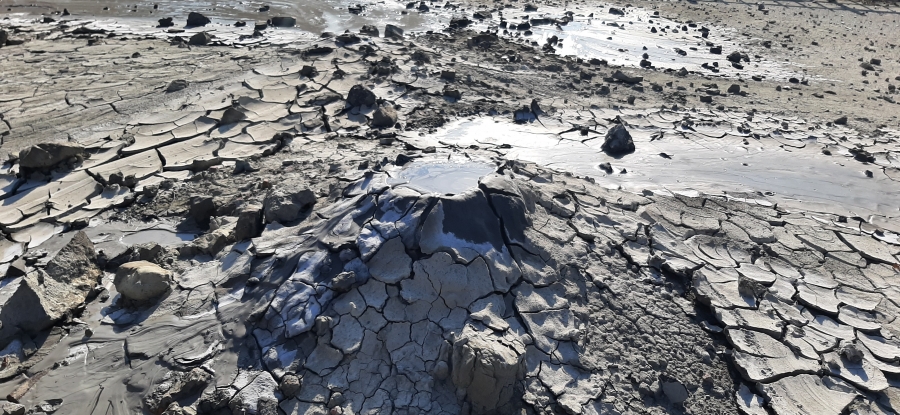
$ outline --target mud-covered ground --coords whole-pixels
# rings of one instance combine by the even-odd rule
[[[897,93],[900,58],[893,44],[897,11],[889,5],[846,3],[633,2],[625,4],[369,4],[358,14],[333,4],[325,35],[294,28],[253,26],[252,17],[288,14],[291,8],[207,10],[211,24],[185,28],[186,10],[166,4],[132,19],[122,10],[70,9],[71,16],[52,14],[53,5],[11,5],[0,55],[0,149],[8,159],[0,176],[0,276],[0,394],[4,413],[292,414],[421,413],[607,413],[888,414],[900,411],[900,345],[898,336],[900,161]],[[175,16],[174,26],[160,29],[149,17]],[[414,26],[403,33],[384,26],[384,21]]]

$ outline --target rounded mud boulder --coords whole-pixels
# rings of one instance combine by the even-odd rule
[[[120,266],[117,271],[114,280],[114,284],[118,292],[126,298],[134,301],[141,302],[160,296],[168,291],[173,281],[172,273],[151,262],[145,261],[135,261],[126,263]]]
[[[263,213],[265,222],[269,223],[273,222],[288,223],[296,220],[300,217],[303,210],[315,204],[317,199],[314,193],[310,189],[305,189],[294,192],[290,192],[282,189],[277,189],[268,193],[265,197],[263,204]]]
[[[395,109],[392,106],[387,105],[379,107],[373,114],[372,126],[378,128],[387,128],[392,127],[398,122],[398,115]]]
[[[513,397],[517,382],[523,379],[525,371],[524,346],[519,343],[513,344],[493,334],[471,332],[463,334],[454,344],[452,351],[452,380],[455,386],[464,391],[474,414],[495,413]]]
[[[29,169],[49,169],[73,157],[85,158],[86,153],[83,147],[79,145],[71,143],[41,143],[25,149],[19,153],[19,163],[21,167]]]

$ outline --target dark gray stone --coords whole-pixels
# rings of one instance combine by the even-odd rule
[[[360,30],[360,34],[368,35],[371,36],[375,37],[379,37],[380,35],[379,29],[375,26],[366,24],[368,25],[363,25],[361,29]]]
[[[166,89],[166,93],[176,92],[187,88],[189,85],[188,81],[184,80],[174,80],[169,83]]]
[[[374,106],[376,103],[376,95],[369,89],[362,85],[355,85],[350,90],[347,97],[347,102],[351,107],[368,106]]]
[[[292,27],[296,25],[296,18],[291,17],[278,16],[280,17],[273,17],[270,22],[271,22],[271,26],[276,27]]]
[[[212,22],[211,20],[205,16],[199,13],[194,12],[190,12],[188,16],[187,22],[187,26],[192,27],[200,26],[204,26]]]
[[[372,126],[378,128],[388,128],[394,126],[398,120],[398,116],[396,110],[391,106],[381,106],[374,112],[372,120]]]
[[[212,41],[212,37],[206,32],[195,33],[190,39],[189,42],[190,45],[203,46],[207,45]]]
[[[606,133],[605,140],[601,148],[605,153],[615,156],[622,155],[634,152],[636,149],[631,136],[623,124],[617,124]]]
[[[398,38],[402,39],[404,35],[404,31],[400,28],[391,24],[387,24],[385,28],[385,38]]]

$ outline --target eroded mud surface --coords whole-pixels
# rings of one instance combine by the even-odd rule
[[[877,86],[882,113],[860,104],[834,115],[812,110],[866,89],[834,87],[835,69],[805,72],[778,51],[738,36],[735,22],[714,14],[706,21],[668,4],[665,15],[622,5],[514,5],[500,10],[479,5],[416,5],[400,16],[428,20],[435,33],[348,33],[319,37],[316,17],[295,28],[234,28],[229,20],[259,12],[249,4],[215,13],[212,25],[172,31],[135,21],[71,17],[49,22],[19,15],[0,24],[12,41],[0,49],[0,139],[8,160],[2,167],[0,279],[0,411],[7,413],[206,414],[606,413],[891,414],[900,410],[898,166],[895,88]],[[882,49],[872,72],[882,78],[899,67],[896,53]],[[743,11],[758,20],[789,9],[754,5]],[[336,20],[363,22],[342,9]],[[398,3],[366,6],[393,10]]]

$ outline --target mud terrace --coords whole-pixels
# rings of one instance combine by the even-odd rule
[[[777,4],[724,5],[754,17],[735,30],[739,17],[696,13],[713,3],[649,5],[435,4],[409,3],[418,31],[389,24],[314,35],[282,20],[236,26],[228,19],[187,27],[126,18],[15,14],[0,22],[0,189],[0,414],[732,414],[895,414],[900,412],[900,133],[896,88],[900,59],[887,37],[867,39],[866,59],[816,69],[786,45],[780,51],[753,25],[797,11]],[[815,21],[836,31],[865,20],[861,6],[817,5]],[[884,28],[895,9],[873,5],[868,10]],[[861,62],[866,83],[853,87]],[[356,23],[370,18],[350,7]],[[866,102],[848,102],[871,92]]]

